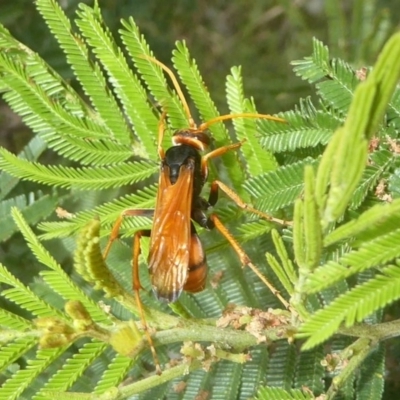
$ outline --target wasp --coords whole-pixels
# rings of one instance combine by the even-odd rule
[[[140,237],[150,236],[148,267],[153,292],[158,299],[168,303],[175,302],[183,291],[195,293],[203,290],[206,286],[207,270],[206,256],[194,223],[209,230],[216,228],[227,240],[234,249],[243,265],[248,265],[272,291],[278,293],[274,288],[252,263],[243,249],[215,213],[207,215],[206,211],[217,203],[219,190],[235,202],[239,207],[269,220],[284,224],[285,221],[273,218],[247,204],[231,189],[221,181],[215,179],[211,184],[208,200],[200,196],[208,176],[208,165],[211,159],[221,156],[227,152],[239,149],[244,142],[239,142],[223,146],[204,154],[202,153],[210,148],[211,140],[206,128],[217,122],[239,118],[256,118],[267,119],[279,122],[285,122],[282,118],[254,113],[231,114],[217,117],[198,126],[195,123],[175,75],[170,69],[155,58],[145,56],[143,57],[156,64],[169,75],[183,106],[189,122],[189,127],[176,131],[172,137],[173,146],[165,151],[162,146],[165,128],[166,111],[164,111],[160,119],[158,131],[158,153],[161,161],[158,190],[155,209],[126,209],[119,217],[113,227],[103,255],[106,259],[113,241],[117,239],[122,222],[125,217],[142,216],[153,217],[152,230],[141,230],[134,233],[132,266],[133,272],[133,286],[143,326],[146,332],[158,373],[161,372],[151,336],[148,331],[139,294],[140,287],[139,271]]]

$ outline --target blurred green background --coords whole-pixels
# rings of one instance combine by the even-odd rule
[[[254,97],[259,111],[263,113],[273,113],[290,109],[297,103],[299,98],[312,95],[311,88],[293,74],[290,62],[311,54],[313,36],[329,45],[332,56],[341,58],[353,64],[355,68],[372,64],[384,42],[399,26],[398,2],[394,0],[358,0],[348,1],[299,0],[295,1],[281,0],[216,0],[211,2],[204,0],[98,0],[109,29],[117,36],[121,18],[133,17],[143,33],[158,59],[170,65],[171,52],[176,40],[185,40],[198,64],[205,81],[221,113],[226,113],[225,94],[225,78],[232,66],[242,65],[246,94]],[[73,76],[58,45],[50,35],[32,0],[0,1],[0,22],[8,28],[16,38],[40,54],[65,78],[73,80]],[[19,119],[10,114],[5,106],[0,103],[0,144],[16,152],[25,142],[28,134],[20,124]],[[69,17],[73,16],[79,2],[92,4],[94,0],[58,0]]]
[[[246,92],[254,97],[261,112],[275,112],[292,108],[299,98],[309,94],[309,88],[292,73],[290,62],[310,54],[312,36],[322,40],[329,46],[333,56],[342,58],[358,67],[372,63],[386,38],[399,26],[398,2],[394,0],[372,0],[345,1],[299,0],[295,1],[277,0],[233,0],[229,1],[183,0],[158,1],[154,0],[99,0],[107,24],[115,34],[118,30],[121,18],[134,17],[158,59],[167,63],[176,40],[185,40],[198,64],[208,86],[222,112],[224,112],[224,79],[232,65],[242,65]],[[49,36],[48,31],[36,9],[33,0],[0,1],[0,21],[21,41],[39,53],[66,78],[72,78],[71,72],[65,64],[65,60],[56,43]],[[59,0],[60,4],[69,16],[73,16],[79,0]],[[94,2],[86,0],[87,5]]]
[[[332,57],[339,57],[350,63],[356,68],[373,64],[383,44],[392,33],[399,29],[399,3],[395,0],[327,0],[232,0],[228,1],[220,0],[209,1],[203,0],[98,0],[107,24],[116,37],[121,18],[133,17],[159,60],[170,66],[171,52],[176,40],[185,40],[221,113],[226,113],[225,94],[225,78],[232,66],[242,65],[246,95],[254,97],[259,111],[263,113],[274,113],[291,109],[297,104],[300,98],[313,95],[312,88],[293,74],[290,62],[311,54],[313,36],[319,39],[329,46]],[[2,0],[0,4],[0,22],[8,28],[17,39],[42,55],[65,79],[73,81],[73,76],[62,53],[48,31],[32,0]],[[0,144],[15,152],[21,149],[30,137],[30,133],[16,116],[0,100]],[[388,354],[386,400],[400,398],[400,350],[398,345],[391,348]],[[80,0],[58,0],[66,13],[72,18]],[[14,252],[2,245],[0,255],[2,260]],[[399,315],[398,307],[393,306],[387,314]],[[90,5],[94,1],[82,1]]]

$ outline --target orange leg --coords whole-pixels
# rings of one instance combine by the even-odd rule
[[[135,233],[133,241],[133,252],[132,265],[133,287],[137,305],[138,306],[141,322],[151,350],[156,369],[156,373],[161,376],[161,369],[158,357],[155,349],[153,340],[150,333],[146,320],[145,312],[141,300],[140,295],[140,291],[141,287],[139,275],[139,256],[141,251],[140,246],[140,238],[143,236],[150,236],[150,230],[146,230],[144,231],[139,231]]]
[[[283,298],[278,290],[265,278],[254,264],[253,264],[248,256],[233,236],[216,215],[212,214],[209,218],[213,223],[215,227],[227,240],[233,248],[237,254],[242,264],[250,267],[251,269],[260,279],[271,291],[281,302],[285,308],[290,309],[289,303]]]
[[[234,150],[240,147],[243,143],[244,142],[240,142],[236,143],[220,147],[208,153],[202,157],[201,166],[202,174],[205,180],[208,175],[208,163],[209,159],[217,157],[222,155],[231,150]]]
[[[216,180],[211,183],[210,194],[210,198],[209,202],[212,206],[216,203],[218,196],[218,189],[222,190],[225,194],[235,202],[237,206],[241,208],[257,215],[269,221],[275,222],[284,225],[292,225],[292,223],[284,220],[275,218],[254,208],[250,205],[246,203],[231,189],[221,181]]]
[[[252,262],[245,252],[236,240],[215,214],[212,214],[206,222],[198,221],[203,227],[212,228],[213,224],[228,241],[238,255],[243,265],[248,265],[261,280],[282,303],[288,310],[290,307],[289,303],[283,298],[278,290],[266,279]],[[216,180],[211,183],[210,193],[208,202],[211,206],[215,205],[218,199],[218,189],[222,190],[230,198],[241,208],[251,212],[267,220],[279,223],[283,225],[291,225],[291,223],[283,220],[274,218],[269,215],[258,210],[246,203],[231,189],[220,181]],[[208,172],[208,160],[222,155],[228,151],[239,148],[243,142],[240,142],[226,146],[221,147],[203,156],[201,164],[203,176],[206,177]],[[207,223],[211,220],[211,224]]]
[[[142,287],[141,287],[139,275],[139,256],[141,251],[140,248],[140,238],[143,236],[150,236],[150,230],[142,230],[136,232],[134,236],[133,243],[132,272],[133,288],[138,309],[142,325],[153,356],[157,374],[161,375],[161,370],[159,361],[149,329],[146,320],[144,308],[141,301],[139,292]],[[155,213],[153,209],[128,209],[121,214],[116,221],[112,229],[109,240],[103,253],[103,258],[106,259],[113,243],[118,237],[120,228],[124,218],[128,216],[151,216]]]
[[[111,249],[113,242],[118,238],[121,225],[125,217],[141,216],[144,217],[152,217],[154,214],[154,209],[128,209],[123,211],[117,219],[113,226],[110,236],[105,249],[103,253],[103,258],[106,259]]]
[[[218,188],[221,190],[237,204],[241,208],[249,211],[253,213],[258,215],[263,218],[270,221],[276,222],[283,225],[291,225],[291,223],[280,219],[275,218],[254,208],[248,204],[243,201],[235,192],[223,183],[221,181],[215,180],[211,185],[210,199],[209,202],[212,206],[216,203],[218,196]],[[231,150],[234,150],[240,147],[244,143],[242,142],[236,143],[218,148],[203,156],[202,159],[202,165],[201,165],[203,176],[207,178],[208,172],[208,161],[212,158],[220,156]]]
[[[221,181],[216,180],[211,184],[211,188],[209,202],[211,205],[215,205],[218,198],[218,188],[221,190],[237,204],[241,208],[249,211],[267,220],[271,221],[276,222],[283,225],[292,225],[292,223],[284,220],[275,218],[254,208],[250,205],[246,203],[231,189]],[[234,150],[240,147],[244,142],[240,142],[218,148],[203,156],[202,159],[202,163],[201,167],[203,176],[207,178],[208,172],[208,161],[212,158],[220,156],[231,150]]]
[[[218,196],[218,188],[220,189],[238,205],[239,207],[258,215],[266,220],[276,222],[282,225],[293,225],[289,222],[281,219],[275,218],[258,210],[254,208],[249,204],[245,203],[236,193],[222,182],[217,180],[211,183],[211,189],[209,202],[212,206],[217,202]],[[235,150],[239,148],[244,142],[237,142],[239,143],[234,143],[227,146],[220,147],[203,156],[201,160],[201,168],[203,176],[206,178],[208,174],[208,161],[212,158],[218,157],[222,155],[231,150]]]

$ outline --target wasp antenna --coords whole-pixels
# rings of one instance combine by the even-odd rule
[[[175,75],[172,70],[155,58],[150,56],[145,55],[141,55],[141,57],[159,66],[162,70],[166,72],[170,78],[181,102],[187,115],[189,122],[189,124],[191,128],[195,128],[196,126],[193,117],[192,117],[190,112],[189,107],[182,91],[178,81]]]
[[[163,160],[165,156],[165,154],[162,144],[163,139],[165,130],[165,124],[166,112],[164,111],[161,116],[160,121],[159,119],[158,134],[158,146],[157,144],[158,149],[158,153],[161,160]]]
[[[254,113],[239,113],[235,114],[229,114],[216,117],[206,122],[202,123],[199,127],[200,130],[205,130],[211,125],[218,122],[237,118],[249,118],[266,119],[278,122],[282,122],[285,123],[287,122],[283,119],[278,117],[276,117],[269,115]]]

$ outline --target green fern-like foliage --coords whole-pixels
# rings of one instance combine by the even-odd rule
[[[219,178],[258,210],[275,218],[265,220],[239,209],[223,194],[215,210],[257,267],[243,268],[226,240],[214,232],[198,231],[207,252],[210,281],[205,291],[194,295],[183,293],[178,302],[169,307],[152,297],[145,260],[150,242],[142,237],[140,264],[141,297],[147,326],[146,333],[131,282],[132,236],[138,230],[151,228],[151,220],[145,217],[125,218],[107,261],[101,255],[115,221],[125,209],[152,209],[157,195],[158,127],[162,112],[167,113],[164,148],[174,131],[190,126],[183,105],[162,70],[148,58],[155,57],[132,18],[121,22],[120,41],[113,38],[103,20],[99,6],[80,5],[72,24],[55,0],[36,0],[37,8],[63,51],[80,88],[70,85],[37,55],[0,27],[0,88],[6,101],[36,135],[17,155],[0,147],[0,240],[9,242],[23,239],[31,255],[18,260],[18,271],[0,264],[1,297],[0,322],[2,380],[0,399],[93,398],[189,399],[205,397],[219,399],[310,399],[319,396],[365,399],[382,397],[385,353],[381,341],[398,335],[400,322],[381,323],[385,307],[400,298],[400,265],[398,133],[400,129],[400,92],[396,86],[400,69],[400,35],[394,35],[387,43],[374,67],[355,70],[343,60],[332,58],[327,47],[314,39],[312,56],[293,63],[295,74],[316,87],[317,100],[301,99],[294,110],[279,113],[286,123],[244,118],[233,120],[231,129],[221,122],[209,126],[216,147],[243,140],[240,151],[226,153],[210,170],[211,179]],[[171,61],[201,123],[219,116],[212,94],[184,42],[177,42]],[[226,80],[226,101],[231,114],[262,112],[244,93],[241,69],[234,66]],[[162,368],[162,375],[157,377],[147,335],[152,337]],[[35,281],[26,278],[38,270]],[[325,384],[333,375],[334,385]]]

